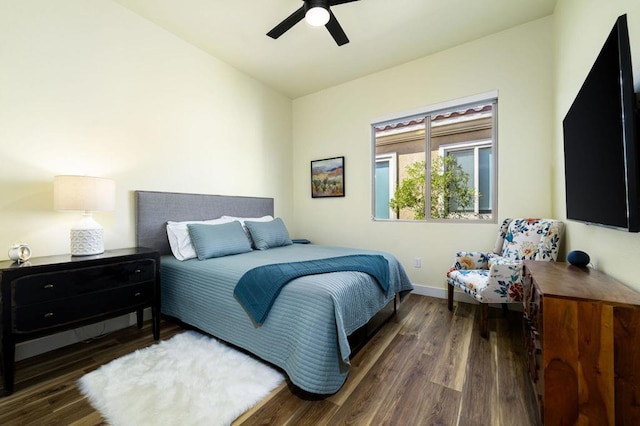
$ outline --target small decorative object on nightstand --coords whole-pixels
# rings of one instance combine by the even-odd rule
[[[151,307],[154,339],[159,339],[160,292],[159,281],[159,254],[155,250],[143,248],[129,248],[116,250],[109,250],[100,255],[79,257],[64,255],[31,258],[29,262],[21,264],[8,261],[0,262],[2,364],[5,394],[12,394],[14,383],[15,344],[66,330],[136,312],[138,328],[142,327],[144,308]]]
[[[310,240],[306,239],[292,239],[292,243],[297,244],[309,244],[311,243]]]
[[[25,262],[29,260],[31,256],[31,250],[27,244],[22,243],[20,244],[15,244],[9,249],[8,256],[12,261],[16,262],[21,263]]]
[[[586,266],[590,263],[590,258],[588,254],[579,250],[575,250],[568,253],[567,257],[567,261],[571,264],[577,266]]]

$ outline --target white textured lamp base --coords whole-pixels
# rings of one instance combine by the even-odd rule
[[[104,252],[104,240],[103,236],[104,232],[102,227],[96,222],[95,222],[90,214],[85,213],[81,221],[76,224],[71,230],[71,255],[76,256],[83,256],[100,254]]]

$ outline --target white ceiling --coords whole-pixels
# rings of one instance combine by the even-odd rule
[[[334,13],[350,40],[348,44],[338,47],[324,27],[314,28],[301,21],[276,41],[265,34],[304,3],[300,0],[113,0],[223,61],[263,82],[293,99],[375,72],[388,68],[497,32],[552,14],[558,0],[362,0],[331,7]]]

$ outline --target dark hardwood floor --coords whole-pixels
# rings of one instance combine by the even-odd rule
[[[479,310],[472,304],[456,303],[453,314],[447,310],[446,300],[410,295],[399,306],[398,313],[352,358],[352,369],[346,383],[338,393],[323,398],[298,392],[286,383],[273,391],[270,396],[235,421],[233,425],[298,425],[302,424],[409,425],[537,425],[536,411],[524,366],[521,313],[511,312],[505,317],[499,309],[490,309],[490,334],[488,339],[481,338],[479,332]],[[111,360],[153,343],[149,322],[141,330],[131,327],[86,343],[80,343],[25,360],[17,362],[15,394],[0,399],[0,425],[100,425],[106,423],[77,390],[75,383],[82,375]],[[178,326],[163,320],[161,327],[161,339],[167,339],[183,330]]]

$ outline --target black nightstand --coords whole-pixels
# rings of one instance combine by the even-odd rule
[[[2,371],[4,376],[5,394],[13,393],[15,366],[15,347],[17,343],[123,315],[135,311],[137,315],[137,326],[142,327],[144,307],[152,307],[153,339],[159,339],[160,294],[159,265],[159,252],[144,248],[128,248],[106,251],[101,255],[83,256],[62,255],[32,258],[22,265],[8,261],[0,262],[1,308]]]

